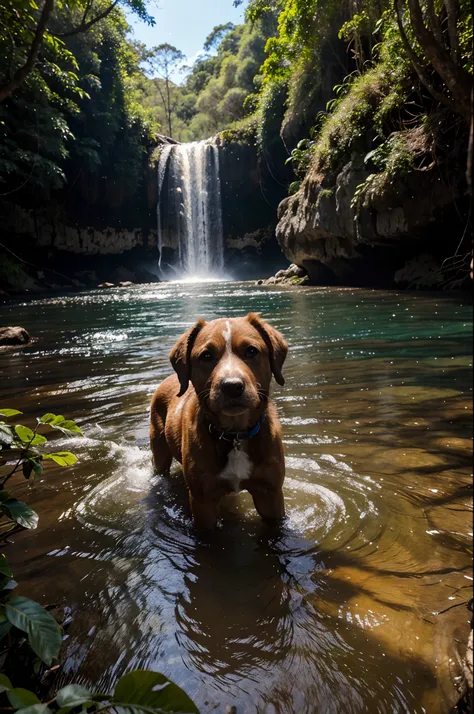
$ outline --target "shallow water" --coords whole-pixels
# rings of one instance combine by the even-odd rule
[[[238,713],[325,714],[445,712],[455,696],[456,652],[467,640],[469,613],[463,603],[471,598],[472,500],[471,307],[466,297],[340,289],[280,289],[233,283],[147,285],[18,302],[2,308],[2,323],[23,325],[41,341],[15,353],[0,355],[1,405],[23,409],[27,421],[49,410],[77,419],[87,438],[57,442],[80,456],[79,464],[66,470],[51,465],[33,488],[19,482],[16,495],[27,500],[41,514],[38,530],[19,535],[7,553],[22,591],[44,603],[63,601],[73,609],[73,619],[64,648],[63,681],[93,682],[106,689],[125,671],[139,667],[160,670],[182,686],[206,714],[235,705]],[[284,333],[290,345],[285,387],[273,389],[284,430],[287,470],[285,490],[288,518],[280,532],[269,531],[255,514],[248,493],[228,498],[218,532],[208,540],[198,541],[189,520],[181,477],[166,481],[152,474],[147,438],[149,401],[156,386],[170,371],[167,355],[175,340],[196,318],[240,315],[256,310]]]

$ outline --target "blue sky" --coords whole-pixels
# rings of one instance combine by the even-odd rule
[[[186,55],[189,61],[193,61],[198,53],[202,48],[204,41],[214,26],[230,22],[237,24],[243,21],[243,5],[234,9],[232,0],[152,0],[149,6],[149,13],[155,17],[156,23],[154,27],[150,27],[130,14],[128,19],[134,30],[133,38],[142,42],[151,47],[164,43],[168,43],[174,45]]]

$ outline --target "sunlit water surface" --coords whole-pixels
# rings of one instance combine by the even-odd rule
[[[1,405],[21,408],[28,422],[47,410],[77,418],[87,438],[56,444],[79,455],[78,465],[64,470],[51,465],[33,487],[21,483],[15,491],[40,513],[39,529],[18,536],[7,553],[22,591],[44,603],[63,602],[72,608],[73,620],[65,642],[62,681],[83,681],[108,689],[121,674],[132,668],[153,668],[171,677],[193,697],[203,713],[222,713],[235,705],[237,713],[324,714],[446,712],[454,696],[457,651],[466,642],[469,614],[464,604],[471,592],[471,307],[465,297],[339,289],[273,289],[245,284],[215,282],[152,285],[17,302],[1,309],[3,324],[22,324],[41,339],[27,349],[0,355]],[[213,538],[200,541],[193,531],[179,474],[169,482],[153,475],[147,441],[149,400],[156,386],[170,371],[167,354],[178,336],[196,319],[239,315],[258,310],[289,339],[285,387],[273,391],[283,426],[287,469],[285,492],[288,517],[280,533],[268,531],[256,515],[247,493],[225,502],[222,523]]]

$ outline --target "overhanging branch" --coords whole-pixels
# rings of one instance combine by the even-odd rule
[[[46,29],[49,20],[54,9],[54,4],[55,0],[45,0],[45,1],[35,33],[25,64],[16,71],[11,80],[10,80],[0,88],[0,103],[5,99],[22,84],[25,79],[32,70],[36,62]]]

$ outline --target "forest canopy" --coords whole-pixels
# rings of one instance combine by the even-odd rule
[[[345,139],[376,111],[383,132],[390,130],[390,116],[410,102],[413,115],[427,116],[433,106],[443,107],[465,122],[469,115],[472,69],[472,14],[467,0],[342,0],[250,0],[246,6],[245,22],[237,27],[230,23],[211,28],[200,55],[190,68],[179,49],[166,44],[149,49],[134,39],[124,10],[133,11],[150,24],[159,23],[159,9],[153,18],[145,0],[40,0],[0,0],[0,180],[3,194],[26,190],[44,196],[74,180],[92,188],[95,182],[114,175],[125,191],[136,186],[155,134],[172,134],[177,141],[200,140],[226,129],[251,128],[262,147],[268,151],[283,139],[287,156],[303,137],[322,138],[336,153],[342,146],[331,128],[331,118],[345,96],[365,83],[366,91],[347,104]],[[373,108],[374,92],[383,95],[378,110]],[[335,101],[326,104],[332,92]],[[298,155],[293,163],[298,173]]]

